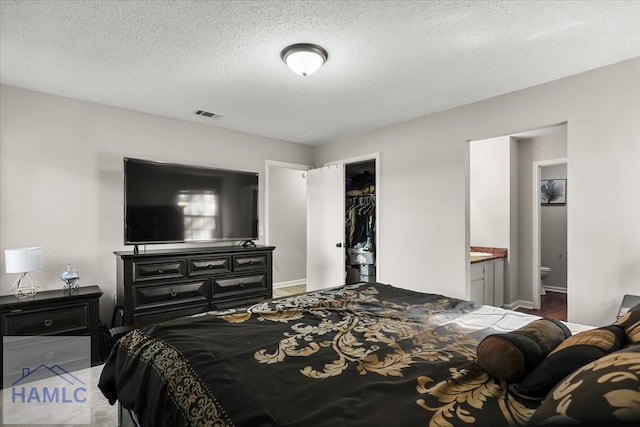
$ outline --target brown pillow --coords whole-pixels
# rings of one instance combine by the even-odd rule
[[[519,394],[535,397],[543,397],[552,388],[565,377],[586,364],[621,348],[625,341],[624,330],[619,326],[611,325],[605,327],[584,331],[569,337],[557,347],[529,374],[525,377],[517,388]]]
[[[557,384],[545,398],[539,408],[534,412],[527,425],[534,426],[584,425],[591,426],[640,426],[640,392],[639,388],[640,368],[640,344],[607,355],[580,368]]]
[[[495,378],[511,382],[517,381],[532,370],[555,348],[564,340],[572,334],[562,322],[552,319],[543,318],[534,321],[514,331],[508,333],[488,335],[479,343],[477,350],[477,361],[479,365]]]
[[[640,303],[630,309],[621,317],[613,324],[621,326],[624,329],[627,340],[629,344],[640,344]]]

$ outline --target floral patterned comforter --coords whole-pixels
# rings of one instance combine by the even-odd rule
[[[540,403],[512,394],[506,383],[494,379],[475,364],[476,346],[482,338],[497,331],[490,328],[467,327],[455,320],[477,309],[472,303],[439,295],[419,293],[381,284],[368,283],[345,286],[262,303],[247,308],[215,312],[176,320],[134,331],[120,339],[105,365],[99,387],[111,402],[119,400],[123,406],[134,411],[143,426],[288,426],[292,427],[353,426],[523,426]]]

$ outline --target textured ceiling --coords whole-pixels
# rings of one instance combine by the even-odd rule
[[[0,27],[0,77],[1,83],[295,142],[319,144],[640,56],[640,1],[634,1],[216,1],[2,1]],[[289,71],[280,59],[280,50],[291,43],[314,42],[328,50],[329,60],[316,74],[303,79]],[[199,109],[220,113],[222,118],[208,119],[193,114]]]

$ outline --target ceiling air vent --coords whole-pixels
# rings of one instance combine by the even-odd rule
[[[197,115],[198,115],[209,118],[221,118],[222,116],[222,115],[215,113],[210,112],[202,110],[198,110],[194,113]]]

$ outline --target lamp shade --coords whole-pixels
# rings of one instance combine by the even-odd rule
[[[7,273],[23,273],[41,269],[43,266],[43,255],[41,247],[25,247],[27,248],[5,249],[5,265]]]

